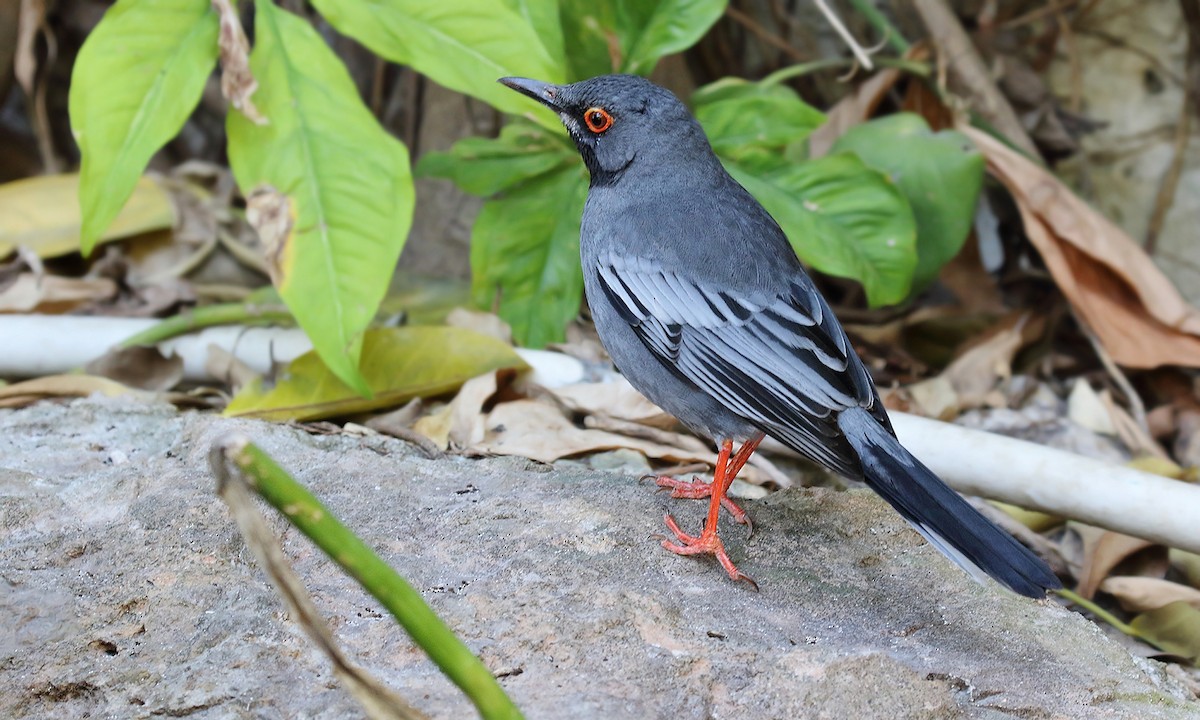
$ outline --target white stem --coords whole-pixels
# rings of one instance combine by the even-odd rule
[[[1193,552],[1200,552],[1200,487],[1028,442],[893,411],[889,414],[902,444],[956,490],[1054,514]]]
[[[849,47],[862,67],[869,71],[875,69],[869,55],[856,41],[833,10],[826,4],[825,0],[814,0],[815,4],[819,10],[827,19],[838,34]]]
[[[1200,554],[1200,487],[1011,438],[892,411],[892,423],[905,446],[956,490],[1066,517]],[[96,358],[121,341],[155,324],[155,320],[120,318],[22,315],[0,315],[0,376],[27,377],[69,372]],[[225,326],[210,328],[162,344],[184,358],[185,376],[194,381],[221,380],[208,377],[203,367],[211,343],[224,348],[258,372],[266,372],[273,361],[289,361],[312,347],[301,330]],[[535,351],[518,351],[549,386],[581,380],[584,373],[581,362],[560,354]]]

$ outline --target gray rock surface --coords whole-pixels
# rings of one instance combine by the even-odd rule
[[[1200,704],[1157,663],[1136,659],[1084,619],[1050,602],[1039,603],[972,582],[925,544],[869,492],[787,491],[748,504],[758,529],[748,542],[738,527],[725,528],[732,557],[762,585],[760,594],[730,582],[713,562],[672,556],[655,545],[663,510],[672,509],[685,528],[698,528],[704,504],[671,500],[626,475],[507,459],[427,459],[389,438],[314,437],[294,428],[110,401],[78,401],[0,413],[0,718],[337,718],[362,716],[319,656],[289,619],[215,494],[206,456],[212,441],[236,430],[263,446],[407,577],[496,673],[528,718],[1197,718]],[[273,518],[287,553],[350,656],[435,718],[467,718],[474,711],[371,599],[297,533]]]

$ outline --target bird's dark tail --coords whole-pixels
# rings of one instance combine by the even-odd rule
[[[988,520],[907,451],[881,423],[864,409],[854,408],[842,412],[838,419],[839,427],[859,455],[866,484],[886,500],[935,547],[978,580],[987,575],[1021,595],[1038,598],[1045,595],[1046,590],[1061,587],[1061,583],[1045,563],[1011,536]]]

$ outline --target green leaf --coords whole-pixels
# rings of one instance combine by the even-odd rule
[[[396,406],[416,397],[436,396],[454,390],[467,380],[487,372],[505,368],[524,368],[525,364],[511,347],[500,340],[461,328],[424,326],[368,330],[364,336],[361,371],[374,396],[365,399],[336,376],[315,352],[311,351],[291,361],[272,390],[264,390],[260,380],[241,389],[225,410],[225,416],[247,416],[273,420],[309,420],[332,417]]]
[[[1184,658],[1195,664],[1200,664],[1200,610],[1194,607],[1184,600],[1179,600],[1156,609],[1140,614],[1131,621],[1130,625],[1138,636],[1146,640],[1165,652]]]
[[[72,129],[82,155],[79,199],[83,220],[80,235],[81,250],[87,255],[127,201],[152,155],[177,134],[197,104],[217,58],[218,16],[207,0],[160,0],[156,2],[120,1],[106,12],[102,20],[88,36],[74,62],[69,97],[69,112]]]
[[[521,16],[541,41],[551,58],[563,71],[560,75],[565,78],[566,56],[559,4],[559,0],[504,0],[505,4]]]
[[[435,2],[414,2],[410,0],[314,0],[313,4],[336,30],[357,40],[378,55],[398,64],[408,65],[444,86],[485,101],[503,112],[530,115],[547,128],[557,128],[559,120],[538,103],[497,83],[500,76],[526,76],[553,83],[565,81],[565,64],[558,41],[549,34],[551,49],[529,23],[547,24],[553,16],[543,2],[512,0],[506,3],[471,0],[439,0]]]
[[[580,222],[588,183],[581,162],[542,175],[513,188],[500,198],[485,203],[474,225],[471,242],[471,257],[474,299],[480,307],[491,308],[498,301],[498,314],[511,325],[515,340],[525,346],[540,347],[563,339],[566,325],[578,314],[583,284],[579,255]]]
[[[631,0],[622,4],[629,17],[628,25],[641,30],[632,34],[631,40],[625,48],[625,59],[622,72],[650,74],[660,57],[687,49],[697,42],[723,14],[728,0],[660,0],[653,2],[642,0]]]
[[[240,187],[247,194],[266,183],[286,195],[291,202],[292,226],[280,249],[272,252],[277,290],[313,342],[318,353],[338,377],[362,393],[368,388],[357,369],[364,331],[384,295],[410,227],[414,197],[408,154],[404,146],[386,133],[363,104],[345,67],[308,23],[265,0],[256,1],[256,43],[250,59],[251,69],[260,84],[254,102],[270,124],[257,126],[235,110],[228,113],[229,160]]]
[[[596,2],[592,0],[563,0],[560,6],[563,34],[571,51],[568,55],[572,79],[579,80],[598,75],[616,72],[649,74],[662,56],[684,50],[696,43],[721,16],[727,4],[726,0],[613,0],[609,2]]]
[[[808,105],[790,88],[777,84],[752,83],[732,78],[727,78],[698,89],[692,96],[694,111],[715,150],[724,158],[747,164],[752,156],[763,155],[765,159],[777,161],[783,156],[799,159],[803,156],[804,143],[809,134],[826,120],[824,114]]]
[[[907,296],[916,262],[915,225],[912,212],[901,193],[881,174],[869,168],[854,155],[837,154],[802,163],[788,163],[766,172],[752,172],[730,162],[726,169],[761,202],[780,224],[801,259],[818,270],[827,274],[855,279],[864,285],[870,306],[898,303]]]
[[[18,245],[29,249],[42,258],[59,257],[79,250],[81,221],[78,205],[66,199],[75,197],[79,190],[79,175],[63,174],[31,177],[0,185],[0,257],[8,256]],[[174,206],[168,193],[150,177],[143,176],[135,183],[128,201],[96,241],[101,242],[123,238],[150,231],[171,229],[175,222]]]
[[[579,156],[564,135],[550,132],[527,123],[516,122],[505,125],[497,139],[473,137],[458,141],[447,153],[426,153],[416,165],[417,176],[449,178],[466,192],[482,196],[489,196],[529,179],[568,165],[575,166],[579,164]]]
[[[950,130],[933,133],[923,118],[911,113],[902,113],[874,120],[851,128],[834,144],[832,150],[854,152],[871,167],[885,173],[905,195],[916,219],[918,260],[914,278],[914,290],[922,289],[935,279],[941,267],[958,253],[970,231],[984,175],[984,158],[971,141],[960,133]]]

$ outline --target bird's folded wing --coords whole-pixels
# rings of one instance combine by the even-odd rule
[[[607,297],[648,347],[676,372],[770,434],[822,464],[852,477],[860,473],[855,453],[838,431],[836,413],[850,407],[867,407],[889,427],[871,379],[824,300],[808,278],[799,274],[778,294],[743,295],[722,287],[690,281],[646,258],[607,256],[596,267]]]

